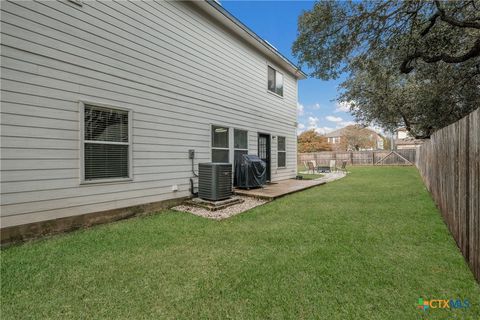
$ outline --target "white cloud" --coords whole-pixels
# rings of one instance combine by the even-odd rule
[[[353,125],[357,124],[356,122],[352,121],[342,121],[338,123],[337,126],[341,127],[350,126],[348,125]]]
[[[307,125],[300,124],[298,125],[299,131],[302,130],[302,131],[307,130],[316,130],[314,131],[320,134],[324,134],[330,132],[334,130],[334,128],[328,127],[318,127],[318,126],[320,119],[317,117],[310,116],[307,121]],[[302,127],[299,126],[302,125]]]
[[[325,119],[331,122],[333,122],[338,123],[343,121],[344,120],[340,117],[336,117],[331,115],[327,116],[326,115]]]
[[[329,127],[319,127],[321,128],[316,128],[315,130],[318,134],[322,134],[322,135],[330,132],[334,130],[333,128]]]
[[[350,105],[354,104],[354,101],[343,101],[341,102],[337,102],[336,104],[336,108],[335,112],[350,112]]]
[[[298,116],[302,116],[304,113],[304,108],[303,104],[302,104],[298,102],[297,103],[297,114]]]
[[[304,132],[306,127],[305,124],[301,123],[298,123],[297,126],[297,135],[299,135]]]
[[[380,135],[386,136],[387,134],[384,129],[378,126],[368,126],[368,128],[375,131],[376,132],[382,134]]]
[[[304,124],[299,122],[297,125],[297,134],[300,134],[304,132],[305,130],[305,126]]]
[[[310,105],[304,106],[304,105],[298,102],[297,103],[297,114],[300,115],[306,115],[313,114],[310,110],[319,110],[321,107],[319,103],[314,103],[316,104]]]
[[[318,125],[319,119],[318,117],[314,117],[310,116],[308,119],[308,127],[309,131],[311,129],[316,129]]]

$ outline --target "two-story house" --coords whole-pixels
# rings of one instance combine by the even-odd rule
[[[360,151],[373,150],[384,150],[384,141],[382,136],[376,132],[374,130],[356,125],[350,125],[325,134],[328,142],[331,146],[333,150],[353,151],[356,150]]]
[[[401,127],[395,130],[394,140],[394,143],[395,149],[399,150],[404,149],[415,149],[419,147],[419,146],[423,144],[424,140],[420,139],[416,139],[411,135],[410,134],[406,128],[402,127]]]
[[[235,154],[244,153],[257,154],[267,162],[269,180],[273,181],[296,177],[296,127],[297,81],[306,77],[302,71],[271,46],[214,1],[181,2],[177,1],[120,2],[75,0],[58,2],[2,1],[1,22],[1,82],[1,144],[2,150],[1,173],[1,216],[2,240],[25,237],[29,233],[68,229],[79,225],[124,217],[139,212],[158,209],[168,201],[189,197],[192,193],[191,180],[199,162],[234,162]]]

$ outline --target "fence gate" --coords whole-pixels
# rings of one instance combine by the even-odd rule
[[[404,165],[413,165],[413,162],[408,159],[400,154],[399,152],[395,151],[391,151],[385,156],[376,162],[375,163],[374,165],[387,165],[398,164],[402,164],[402,160]]]

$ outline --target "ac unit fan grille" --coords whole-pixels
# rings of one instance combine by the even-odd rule
[[[199,183],[198,194],[200,198],[215,201],[226,199],[232,195],[232,168],[231,164],[219,163],[199,163]]]

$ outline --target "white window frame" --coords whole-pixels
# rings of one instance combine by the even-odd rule
[[[229,160],[228,163],[231,163],[232,161],[231,143],[233,140],[232,136],[233,132],[232,128],[228,126],[224,125],[215,124],[211,123],[210,126],[210,161],[213,162],[213,158],[212,154],[214,149],[217,150],[226,150],[229,152],[228,157]],[[213,126],[218,127],[227,128],[228,130],[228,146],[227,148],[221,147],[215,147],[214,148],[212,139],[213,135]]]
[[[287,157],[286,159],[287,151],[287,141],[286,136],[277,136],[277,168],[282,169],[287,167]],[[284,153],[285,155],[285,165],[283,166],[279,166],[279,159],[278,154],[280,153]],[[284,138],[285,142],[285,150],[279,150],[279,144],[280,138]]]
[[[277,70],[279,69],[270,64],[267,64],[267,92],[276,96],[283,99],[284,98],[285,90],[285,74]],[[276,73],[280,73],[282,75],[283,81],[283,88],[282,95],[278,94],[276,91],[271,91],[268,87],[268,72],[269,68],[272,68],[275,72],[275,89],[276,87],[276,82],[277,76],[276,78]]]
[[[80,128],[79,132],[80,136],[79,138],[80,146],[80,157],[79,161],[80,167],[80,184],[83,185],[105,183],[124,182],[133,180],[133,144],[132,140],[133,134],[133,111],[127,108],[101,103],[83,100],[79,101],[79,116]],[[128,145],[128,162],[129,160],[128,169],[128,177],[85,180],[85,142],[101,144],[115,144]],[[128,142],[116,142],[94,141],[85,140],[85,119],[84,114],[86,105],[100,107],[128,112]]]

